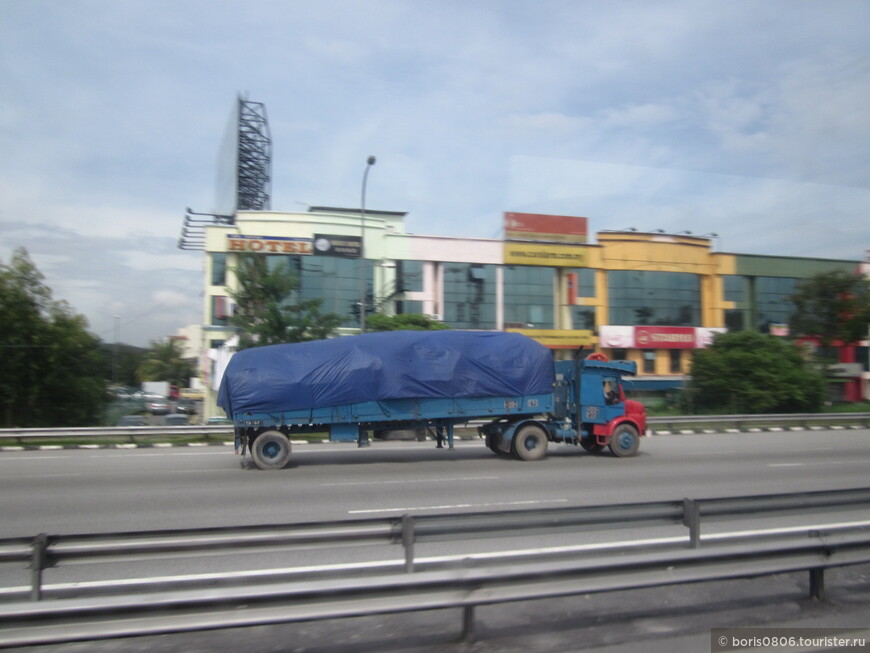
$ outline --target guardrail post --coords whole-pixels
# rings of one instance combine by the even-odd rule
[[[414,518],[410,515],[404,514],[402,518],[401,526],[402,530],[402,543],[405,555],[405,569],[408,574],[414,572],[414,554],[415,532],[415,525]]]
[[[824,590],[824,568],[813,568],[809,570],[809,588],[810,598],[816,600],[820,600],[823,598]]]
[[[47,559],[48,535],[45,533],[41,533],[34,538],[32,542],[31,571],[31,600],[38,601],[42,599],[41,590],[43,572],[47,566]]]
[[[465,642],[469,642],[473,640],[475,635],[474,610],[474,605],[467,605],[463,607],[463,625],[462,640]]]
[[[700,507],[696,501],[689,499],[683,499],[683,524],[689,528],[690,534],[690,544],[691,548],[700,548]]]

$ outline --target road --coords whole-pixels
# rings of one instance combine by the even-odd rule
[[[627,459],[588,454],[577,448],[553,447],[546,461],[525,463],[495,456],[478,440],[458,442],[455,450],[436,450],[431,442],[379,442],[362,451],[342,444],[297,445],[292,467],[274,473],[242,469],[230,447],[29,451],[0,453],[0,537],[32,536],[38,533],[81,533],[328,520],[449,512],[615,503],[866,487],[870,465],[870,430],[834,430],[746,434],[666,435],[643,439],[640,456]],[[718,625],[730,625],[747,600],[738,580],[710,594],[710,586],[633,594],[628,607],[613,595],[595,603],[629,611],[632,620],[656,633],[655,623],[674,623],[703,597],[717,596],[712,611],[726,611]],[[751,591],[752,619],[762,618],[764,623],[783,623],[783,618],[798,616],[804,608],[795,603],[794,588],[804,580],[785,577]],[[551,624],[544,630],[552,637],[553,619],[566,634],[574,626],[558,617],[562,610],[546,609],[546,601],[525,608],[524,613]],[[864,569],[856,575],[843,575],[840,585],[858,592],[860,609],[867,615],[868,573]],[[339,550],[310,552],[321,565],[383,553]],[[218,558],[201,562],[181,561],[163,571],[168,574],[217,571]],[[439,617],[423,613],[397,622],[438,630]],[[853,512],[812,517],[827,522],[867,520],[870,516]],[[719,529],[760,529],[786,524],[788,520],[758,524],[749,519]],[[697,632],[681,621],[666,627],[675,638],[687,634],[697,646]],[[810,616],[836,626],[850,611],[827,614],[818,609]],[[758,598],[782,591],[792,598],[775,604],[787,607],[785,612]],[[326,631],[343,634],[352,652],[354,638],[351,626],[333,624]],[[489,641],[498,640],[501,612],[491,609]],[[664,535],[665,530],[637,532],[627,528],[617,537],[632,538]],[[83,579],[84,569],[58,571],[54,581]],[[0,586],[22,583],[21,570],[4,571]],[[417,551],[421,556],[453,552],[448,543]],[[372,650],[391,647],[377,639],[378,626],[369,624]],[[269,568],[287,566],[283,558],[267,556],[259,562]],[[597,642],[630,645],[632,640],[601,634]],[[481,641],[467,651],[513,650],[501,639],[502,648],[488,648]],[[559,545],[565,542],[517,541],[509,546]],[[392,650],[429,650],[410,646],[414,635]],[[316,625],[302,626],[291,631],[314,636]],[[330,650],[312,642],[298,650]],[[612,534],[583,534],[588,539],[616,537]],[[476,542],[468,550],[481,550],[493,543]],[[533,650],[572,650],[546,647],[526,643]],[[312,564],[305,556],[294,559],[294,564]],[[735,605],[727,598],[736,592],[741,597]],[[181,639],[189,651],[196,639]],[[594,618],[610,624],[603,612]],[[456,629],[456,620],[448,617],[449,628]],[[503,629],[516,629],[508,618]]]

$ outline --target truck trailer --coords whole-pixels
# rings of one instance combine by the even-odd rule
[[[230,418],[243,456],[249,451],[256,467],[269,471],[287,466],[292,457],[291,437],[298,434],[327,432],[329,440],[368,446],[370,432],[429,428],[453,448],[455,427],[470,422],[481,423],[477,430],[492,452],[526,461],[544,459],[549,442],[577,445],[593,453],[607,447],[618,457],[634,456],[647,426],[643,404],[625,398],[624,380],[637,373],[635,362],[609,361],[600,354],[568,361],[554,361],[551,352],[531,338],[515,333],[447,330],[370,333],[319,341],[252,348],[236,353],[228,364],[218,391],[218,404]]]

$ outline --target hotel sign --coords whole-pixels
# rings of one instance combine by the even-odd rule
[[[553,245],[524,243],[504,242],[504,265],[532,265],[562,267],[586,267],[587,254],[584,248],[568,245]]]
[[[311,255],[313,251],[313,243],[312,238],[273,237],[242,235],[228,235],[227,252],[250,252],[254,253]]]

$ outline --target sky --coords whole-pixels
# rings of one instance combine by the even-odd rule
[[[203,213],[215,209],[218,152],[237,96],[265,104],[273,142],[272,209],[298,212],[312,205],[358,207],[367,156],[378,156],[367,180],[366,208],[407,212],[406,230],[417,234],[501,238],[504,211],[587,216],[591,233],[610,228],[715,234],[714,248],[737,253],[863,260],[870,245],[870,2],[854,0],[316,0],[0,0],[0,262],[8,263],[15,248],[25,247],[55,295],[88,319],[91,331],[104,341],[146,346],[201,320],[203,254],[176,248],[186,206]]]

